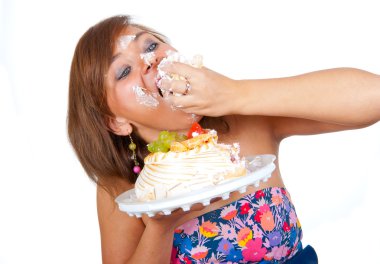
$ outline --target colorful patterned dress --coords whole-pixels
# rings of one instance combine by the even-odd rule
[[[285,188],[270,187],[248,195],[228,205],[200,216],[187,222],[175,230],[171,262],[172,264],[189,263],[259,263],[283,263],[297,253],[302,247],[302,230],[289,194]]]

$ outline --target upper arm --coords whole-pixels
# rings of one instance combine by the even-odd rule
[[[290,136],[297,135],[310,135],[341,131],[346,130],[356,129],[365,127],[368,125],[346,125],[330,123],[306,119],[287,117],[273,117],[272,120],[273,128],[276,138],[280,140]]]
[[[98,186],[97,191],[97,203],[98,217],[100,229],[102,254],[103,263],[123,263],[133,254],[139,242],[145,227],[141,219],[129,216],[129,215],[120,211],[117,206],[112,195],[111,195],[102,188]]]

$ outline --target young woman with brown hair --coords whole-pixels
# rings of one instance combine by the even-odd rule
[[[219,141],[229,144],[239,142],[242,156],[270,153],[278,156],[280,143],[283,139],[292,135],[316,134],[365,127],[380,120],[380,76],[360,70],[347,68],[324,70],[286,78],[259,80],[234,80],[203,67],[198,69],[181,63],[166,64],[164,71],[181,74],[187,79],[174,81],[157,80],[158,66],[169,50],[175,50],[162,35],[144,26],[133,24],[128,16],[115,16],[100,22],[88,30],[79,41],[74,54],[70,76],[68,119],[68,134],[75,151],[86,172],[98,185],[97,200],[103,259],[103,263],[216,263],[223,262],[240,263],[254,263],[262,261],[281,263],[297,258],[302,252],[302,231],[289,194],[281,177],[278,160],[271,178],[257,188],[250,187],[245,194],[234,193],[227,201],[219,200],[206,207],[199,207],[186,213],[179,210],[168,216],[134,218],[118,210],[114,200],[117,195],[132,188],[137,177],[136,163],[143,167],[143,160],[147,153],[146,144],[156,139],[160,131],[167,130],[185,133],[194,121],[218,131]],[[226,220],[222,217],[227,211],[235,213],[234,218]],[[161,91],[169,91],[165,97],[160,96]],[[173,97],[172,92],[183,95]],[[136,150],[136,157],[131,154]]]

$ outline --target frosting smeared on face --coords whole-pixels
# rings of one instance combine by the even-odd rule
[[[159,105],[159,101],[155,98],[157,98],[157,94],[155,93],[151,93],[144,88],[137,85],[136,85],[132,87],[135,94],[137,102],[143,105],[151,108],[155,108]]]
[[[200,117],[201,116],[192,113],[189,118],[189,121],[192,123],[199,121]]]
[[[149,53],[144,53],[140,54],[140,58],[143,59],[144,63],[149,66],[151,66],[152,63],[155,57],[156,56],[154,52],[147,52]]]
[[[118,44],[120,48],[124,50],[127,49],[127,48],[130,43],[130,42],[134,40],[136,36],[134,35],[122,35],[118,40]]]

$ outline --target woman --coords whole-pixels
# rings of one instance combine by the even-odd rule
[[[206,207],[199,206],[188,212],[177,211],[169,216],[135,218],[119,211],[114,201],[117,195],[132,188],[147,151],[146,144],[155,140],[162,129],[186,133],[193,122],[200,122],[203,127],[217,129],[219,141],[229,144],[240,142],[241,156],[269,153],[278,155],[280,142],[288,136],[331,132],[364,127],[380,120],[380,97],[379,76],[356,69],[335,69],[316,72],[288,78],[261,80],[233,80],[203,67],[199,69],[179,63],[161,65],[160,69],[168,73],[175,73],[187,78],[173,81],[158,78],[158,66],[169,51],[174,50],[162,35],[146,27],[131,23],[127,16],[116,16],[102,21],[89,29],[81,38],[75,50],[70,76],[68,120],[68,131],[70,140],[82,165],[87,173],[97,184],[97,202],[102,248],[103,263],[193,263],[245,262],[252,263],[263,261],[282,263],[297,256],[301,250],[302,231],[289,195],[282,180],[278,164],[270,179],[258,188],[250,187],[245,194],[234,193],[227,201],[219,200]],[[232,213],[232,218],[225,217],[227,212]]]

